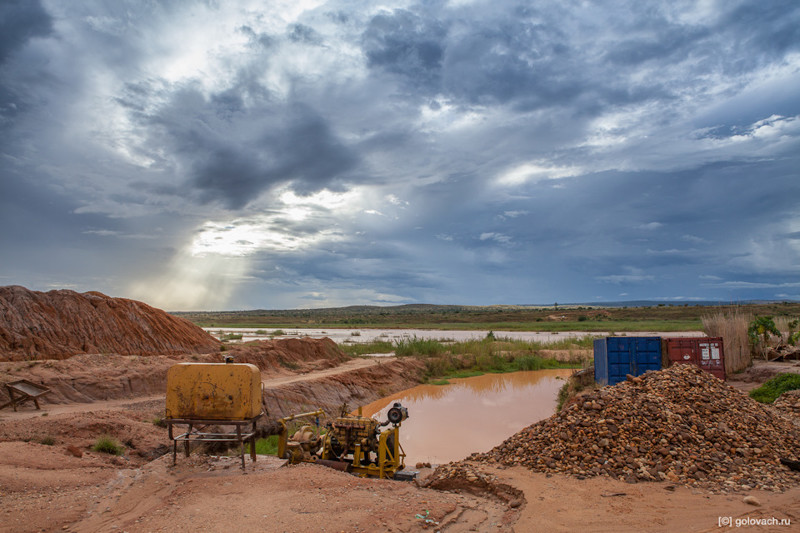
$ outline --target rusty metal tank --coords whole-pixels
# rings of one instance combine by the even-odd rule
[[[258,416],[261,412],[261,373],[256,365],[239,363],[178,363],[169,369],[167,374],[166,419],[239,420],[245,420]]]

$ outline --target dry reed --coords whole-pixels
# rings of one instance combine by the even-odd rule
[[[723,342],[726,374],[742,371],[750,365],[752,360],[750,343],[748,337],[748,327],[754,316],[735,308],[731,311],[702,316],[702,320],[704,331],[709,337],[723,337]]]

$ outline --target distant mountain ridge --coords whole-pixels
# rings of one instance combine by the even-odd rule
[[[336,307],[281,309],[270,309],[264,308],[244,310],[173,311],[169,313],[178,316],[208,313],[219,314],[229,313],[246,314],[262,314],[266,313],[289,314],[304,312],[319,314],[334,314],[338,313],[361,314],[378,314],[382,312],[402,313],[406,312],[411,313],[435,311],[460,311],[495,310],[507,309],[511,310],[528,309],[563,309],[570,308],[641,307],[664,306],[723,306],[778,303],[785,302],[797,303],[799,300],[779,300],[747,300],[729,301],[707,300],[688,301],[664,300],[642,300],[603,302],[590,302],[564,303],[556,302],[548,304],[504,304],[482,305],[432,304],[419,303],[382,306],[376,305],[355,305]]]

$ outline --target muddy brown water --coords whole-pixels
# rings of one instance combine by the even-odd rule
[[[504,374],[488,374],[471,378],[451,379],[449,385],[422,385],[400,392],[362,407],[362,414],[385,421],[387,412],[396,401],[408,408],[409,417],[400,428],[400,442],[406,454],[406,466],[412,469],[417,462],[440,464],[462,459],[474,452],[483,452],[489,450],[520,430],[554,414],[559,390],[573,370],[560,369],[554,370],[527,371]]]

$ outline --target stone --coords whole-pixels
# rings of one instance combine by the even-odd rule
[[[83,456],[83,451],[79,448],[73,445],[69,445],[66,447],[66,451],[71,455],[75,457],[80,458]]]
[[[755,506],[759,506],[761,505],[760,501],[756,498],[750,495],[748,495],[744,497],[742,501],[747,504]]]

